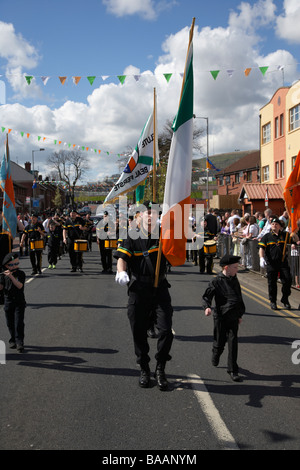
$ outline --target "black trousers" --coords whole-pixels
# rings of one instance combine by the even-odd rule
[[[288,297],[291,295],[291,291],[292,279],[289,266],[285,265],[283,266],[273,265],[267,265],[267,273],[268,287],[269,299],[271,303],[276,303],[277,299],[277,287],[278,273],[279,273],[282,285],[281,293],[282,293],[281,301],[285,303],[288,301]]]
[[[59,251],[59,246],[49,247],[48,245],[48,263],[52,265],[52,264],[55,265],[57,264],[57,262]]]
[[[25,303],[17,303],[14,301],[5,299],[4,308],[6,319],[7,326],[11,337],[9,341],[11,343],[23,344],[24,338],[24,331],[25,327],[24,322],[25,309],[26,305]]]
[[[224,350],[226,342],[228,343],[228,351],[227,368],[228,372],[237,373],[239,369],[237,364],[238,348],[238,335],[239,319],[234,319],[226,318],[226,315],[219,317],[214,317],[213,346],[213,356],[219,358]]]
[[[32,267],[33,270],[36,271],[41,269],[42,263],[42,250],[30,250],[30,259]]]
[[[101,261],[102,266],[104,271],[107,271],[112,270],[112,249],[105,248],[105,240],[100,239],[99,242],[99,246]]]
[[[204,254],[204,248],[202,247],[199,251],[199,266],[200,272],[205,272],[205,267],[207,271],[207,273],[212,273],[213,263],[213,256],[208,256]]]
[[[147,331],[153,320],[153,313],[155,316],[155,325],[158,333],[157,346],[157,351],[154,358],[160,363],[164,363],[171,359],[170,352],[173,340],[172,325],[173,307],[172,309],[170,293],[167,286],[158,287],[154,298],[154,288],[151,284],[149,287],[133,290],[129,290],[128,309],[128,316],[133,336],[135,354],[138,362],[142,368],[147,367],[150,361]]]
[[[68,250],[70,261],[72,268],[82,268],[82,256],[83,256],[82,252],[75,252],[74,249],[74,241],[72,240],[68,240]]]

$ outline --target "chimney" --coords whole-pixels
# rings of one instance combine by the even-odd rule
[[[31,162],[25,162],[25,170],[30,173],[31,173]]]

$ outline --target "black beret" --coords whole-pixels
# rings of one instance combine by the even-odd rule
[[[225,266],[233,264],[238,263],[241,258],[242,257],[231,255],[224,255],[220,261],[220,266]]]
[[[13,260],[18,258],[20,256],[16,253],[9,253],[3,258],[2,265],[4,266],[9,263]]]

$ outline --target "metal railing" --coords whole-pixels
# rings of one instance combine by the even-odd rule
[[[242,238],[223,234],[219,234],[217,238],[217,256],[220,258],[229,253],[230,254],[236,255],[241,257],[240,263],[243,268],[257,272],[261,274],[265,274],[265,269],[260,268],[259,255],[258,240],[253,240],[249,239],[245,245],[242,244]],[[288,262],[290,267],[292,278],[292,285],[295,287],[300,288],[300,245],[295,245],[295,249],[292,249],[292,245],[287,244],[287,248]]]

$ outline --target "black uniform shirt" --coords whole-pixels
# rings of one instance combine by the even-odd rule
[[[265,250],[265,258],[268,264],[274,265],[278,265],[282,262],[283,250],[286,236],[286,232],[280,231],[277,236],[276,232],[271,231],[263,236],[261,240],[257,245]],[[284,261],[287,262],[287,251],[286,253]],[[288,233],[288,237],[287,244],[290,240],[290,236]]]
[[[204,306],[203,304],[204,309],[211,308],[213,298],[215,298],[216,309],[215,310],[216,316],[226,315],[228,317],[236,319],[242,317],[245,311],[245,305],[242,296],[240,285],[237,276],[226,276],[222,273],[219,273],[216,278],[210,281],[209,285],[203,296]]]
[[[42,238],[38,228],[40,228],[43,233],[45,231],[43,225],[39,222],[35,223],[37,224],[28,224],[25,228],[23,233],[27,234],[30,240],[39,240]]]
[[[115,258],[121,258],[126,261],[130,271],[136,278],[143,277],[153,277],[156,269],[156,264],[159,247],[159,243],[158,230],[155,234],[155,237],[151,238],[151,234],[148,234],[142,227],[140,232],[134,231],[134,238],[130,236],[130,232],[129,230],[127,238],[123,240],[114,255]],[[164,275],[166,271],[166,260],[162,253],[160,267],[160,276]],[[148,256],[151,262],[152,269],[150,269],[145,259],[145,255]]]
[[[0,284],[5,287],[4,288],[4,295],[5,299],[15,301],[19,303],[25,302],[24,291],[25,280],[26,276],[24,271],[17,269],[19,270],[13,271],[13,275],[19,282],[23,284],[23,288],[19,289],[13,284],[12,280],[2,273],[0,276]]]
[[[66,220],[65,224],[63,225],[63,229],[66,229],[68,234],[68,238],[73,241],[77,239],[80,239],[82,235],[82,230],[78,227],[81,226],[79,225],[84,226],[85,222],[81,217],[76,217],[74,221],[70,218]]]

